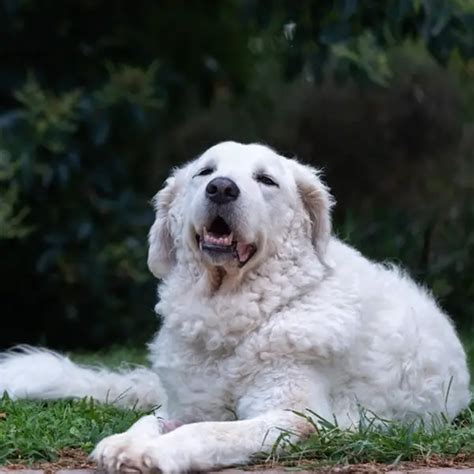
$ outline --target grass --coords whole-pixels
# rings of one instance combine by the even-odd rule
[[[126,430],[139,418],[145,414],[141,410],[121,409],[108,405],[99,404],[87,399],[46,402],[23,400],[13,402],[4,396],[0,401],[0,465],[10,464],[24,464],[29,465],[39,462],[55,462],[65,451],[80,450],[89,453],[98,441],[106,436]],[[78,354],[71,357],[79,363],[92,364],[102,364],[111,367],[119,367],[123,362],[132,363],[145,363],[145,350],[117,348],[90,354]]]
[[[277,462],[290,468],[296,466],[308,468],[329,464],[339,464],[376,462],[393,464],[402,461],[416,461],[436,457],[446,460],[467,460],[474,463],[474,403],[452,424],[442,424],[434,431],[430,432],[416,427],[386,422],[383,430],[368,422],[361,423],[358,429],[352,432],[340,430],[329,422],[321,422],[313,436],[298,444],[289,444],[287,434],[282,433],[279,442],[286,443],[284,453],[277,455],[275,451],[256,457],[256,462]],[[144,413],[137,410],[126,410],[95,403],[89,400],[47,402],[27,401],[13,402],[4,396],[0,401],[0,465],[11,464],[33,465],[39,462],[55,462],[70,450],[89,453],[97,442],[105,436],[125,430]],[[114,349],[94,354],[80,354],[73,357],[77,362],[93,364],[98,363],[117,368],[122,362],[145,363],[144,350],[132,349]],[[474,335],[469,335],[464,341],[471,363],[471,370],[474,378]]]
[[[47,402],[25,401],[14,402],[5,397],[0,402],[0,464],[13,463],[29,464],[39,461],[56,461],[60,452],[66,449],[79,449],[89,453],[96,443],[105,436],[125,430],[143,414],[132,410],[121,410],[109,405],[107,406],[97,404],[89,400]]]
[[[433,431],[426,430],[420,425],[408,425],[379,419],[380,425],[375,426],[371,417],[363,416],[357,430],[351,431],[340,430],[335,424],[322,419],[317,426],[314,422],[316,414],[302,414],[314,425],[315,433],[302,442],[295,444],[288,442],[288,433],[282,433],[279,442],[286,446],[281,454],[277,454],[275,445],[273,452],[267,454],[263,457],[259,456],[260,460],[276,462],[280,465],[303,467],[307,469],[316,468],[323,465],[344,464],[379,463],[395,465],[403,461],[427,462],[431,460],[458,461],[474,463],[474,402],[470,408],[461,414],[454,424],[442,423]]]
[[[82,364],[99,364],[113,368],[117,368],[124,363],[146,365],[147,361],[145,348],[114,346],[105,350],[96,352],[80,353],[70,354],[71,358],[75,361]]]

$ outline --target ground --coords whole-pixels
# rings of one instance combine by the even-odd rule
[[[284,454],[266,453],[255,457],[255,469],[265,467],[318,470],[323,473],[337,465],[340,472],[379,472],[390,469],[403,469],[425,466],[474,467],[474,403],[452,424],[441,423],[435,432],[428,433],[417,427],[387,423],[384,430],[377,429],[370,423],[361,423],[359,429],[351,433],[340,430],[330,422],[322,422],[313,436],[298,445],[286,445]],[[124,430],[145,413],[138,410],[125,410],[97,404],[90,400],[48,402],[26,401],[13,402],[6,397],[0,400],[0,466],[11,468],[37,467],[52,471],[65,468],[89,468],[93,466],[86,456],[97,442],[105,436]],[[99,363],[113,367],[119,365],[124,361],[134,363],[145,363],[145,353],[139,349],[121,349],[93,354],[76,354],[71,357],[82,363]],[[474,368],[474,337],[464,338],[473,370]],[[285,437],[283,432],[280,443],[285,443]],[[311,417],[311,413],[300,414]]]

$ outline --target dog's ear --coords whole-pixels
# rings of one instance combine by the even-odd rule
[[[174,241],[171,228],[171,208],[177,194],[176,176],[172,176],[165,181],[165,185],[155,196],[152,201],[156,213],[154,222],[149,233],[149,239],[148,266],[151,272],[158,278],[163,278],[173,267],[176,259]]]
[[[326,185],[320,179],[320,172],[314,168],[294,161],[295,165],[294,170],[294,174],[297,188],[309,217],[311,228],[311,237],[313,245],[320,259],[324,262],[324,256],[331,233],[332,228],[331,219],[331,211],[334,201]]]

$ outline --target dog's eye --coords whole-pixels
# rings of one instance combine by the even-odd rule
[[[262,175],[264,174],[260,175],[257,175],[256,178],[257,181],[267,186],[274,186],[278,187],[278,185],[273,179],[266,175]]]
[[[205,168],[198,172],[194,177],[199,176],[206,176],[211,174],[215,171],[213,170],[215,169],[207,167],[209,168]]]

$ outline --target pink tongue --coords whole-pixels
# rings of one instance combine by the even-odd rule
[[[241,243],[237,243],[237,244],[236,248],[240,263],[241,262],[245,262],[250,257],[251,249],[252,251],[252,246],[247,244]]]

